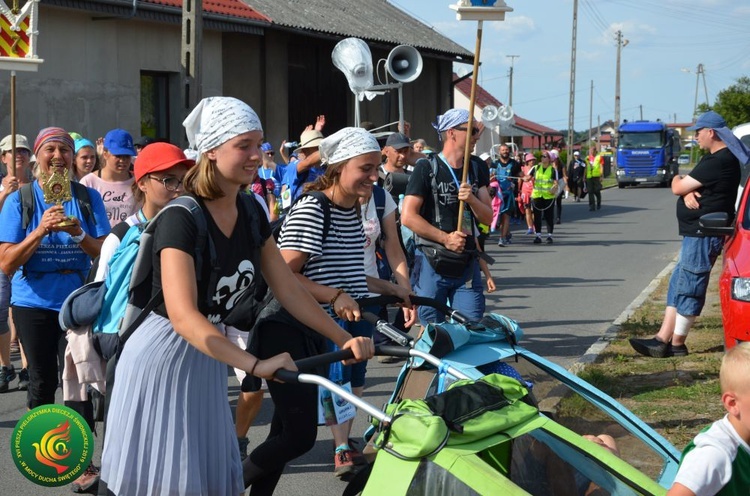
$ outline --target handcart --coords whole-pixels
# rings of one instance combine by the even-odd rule
[[[372,314],[365,314],[377,327],[410,346],[380,346],[375,354],[407,358],[391,399],[382,410],[353,395],[328,379],[305,371],[317,366],[352,357],[349,350],[342,350],[298,361],[300,372],[278,371],[277,378],[286,382],[297,381],[322,386],[371,415],[374,426],[368,441],[374,456],[372,463],[353,478],[345,490],[344,495],[469,495],[502,494],[577,495],[660,495],[666,492],[659,479],[650,476],[619,457],[556,421],[553,413],[541,411],[529,393],[528,378],[521,372],[522,380],[500,373],[482,374],[482,366],[504,360],[516,370],[534,354],[524,355],[520,347],[511,343],[507,333],[489,321],[484,324],[470,322],[458,313],[446,308],[453,321],[439,326],[462,326],[482,335],[482,339],[495,332],[506,335],[505,339],[480,345],[466,344],[440,358],[422,350],[436,334],[429,326],[415,342]],[[466,352],[465,346],[495,347],[495,352],[467,362],[455,359],[458,351]],[[608,400],[613,407],[616,402],[589,385],[589,396]],[[678,461],[678,455],[664,440],[670,461]],[[621,407],[620,416],[640,424],[634,416]],[[549,368],[546,362],[539,362],[552,373],[560,373],[561,369]],[[659,437],[644,424],[643,431]],[[438,303],[417,299],[416,304]],[[530,387],[536,396],[538,383]],[[517,328],[512,336],[521,334]]]

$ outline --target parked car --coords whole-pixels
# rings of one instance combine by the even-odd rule
[[[719,289],[722,311],[722,318],[725,336],[725,348],[728,349],[743,341],[750,341],[750,198],[750,190],[747,186],[749,163],[743,166],[743,172],[738,195],[737,214],[734,223],[730,223],[726,213],[707,214],[701,217],[700,224],[703,232],[710,235],[723,235],[728,237],[724,248],[722,272],[719,281]],[[738,138],[750,148],[750,122],[736,127],[733,131]]]
[[[678,157],[677,161],[678,165],[688,165],[690,162],[690,155],[688,154],[682,154]]]

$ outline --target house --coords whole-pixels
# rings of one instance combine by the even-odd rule
[[[327,115],[326,133],[354,123],[354,99],[343,74],[331,63],[331,53],[338,40],[354,36],[366,41],[372,52],[374,65],[400,43],[417,47],[423,59],[423,70],[416,82],[403,85],[405,119],[412,123],[412,134],[419,137],[433,131],[429,124],[439,110],[452,106],[452,62],[472,63],[472,53],[384,0],[359,0],[355,9],[349,0],[308,0],[304,3],[290,0],[204,0],[203,5],[201,96],[230,95],[249,103],[261,116],[267,137],[277,148],[282,140],[297,141],[301,131],[320,114]],[[127,128],[133,134],[164,138],[182,145],[186,145],[181,123],[187,110],[182,93],[184,82],[181,77],[182,0],[40,0],[37,53],[44,61],[36,72],[17,73],[17,130],[33,139],[39,129],[53,124],[94,139],[115,127]],[[393,92],[361,104],[361,118],[379,125],[398,120],[398,96]],[[1,78],[2,129],[9,132],[9,78]]]
[[[497,126],[489,132],[485,131],[477,143],[475,150],[475,154],[488,153],[493,145],[509,142],[514,142],[518,148],[525,150],[539,150],[545,147],[559,145],[563,140],[563,133],[521,117],[515,113],[513,125]],[[454,73],[455,92],[454,90],[455,107],[469,109],[472,80],[470,76],[460,77]],[[489,106],[500,108],[504,105],[481,86],[477,83],[474,113],[474,119],[481,122],[483,110]]]

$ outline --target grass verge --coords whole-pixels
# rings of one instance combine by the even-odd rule
[[[719,371],[723,350],[723,331],[718,293],[718,282],[721,265],[720,259],[714,267],[705,308],[691,331],[687,341],[690,354],[685,357],[659,359],[642,357],[633,350],[628,341],[632,337],[652,337],[660,327],[666,302],[667,276],[646,301],[621,325],[617,336],[594,363],[583,368],[579,376],[611,395],[659,432],[680,450],[704,427],[725,415],[720,400]],[[576,409],[576,405],[566,405],[566,408]]]

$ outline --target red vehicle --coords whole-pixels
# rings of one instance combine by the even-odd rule
[[[748,171],[750,164],[746,164],[743,169],[736,219],[733,225],[729,223],[726,213],[705,214],[700,220],[701,230],[705,234],[717,236],[722,235],[728,236],[724,249],[722,270],[719,282],[719,289],[722,311],[722,318],[725,336],[725,348],[728,350],[739,342],[750,341],[750,186],[748,182]],[[737,127],[734,131],[736,136],[740,127],[748,127],[746,136],[737,136],[744,141],[750,138],[750,124]]]

